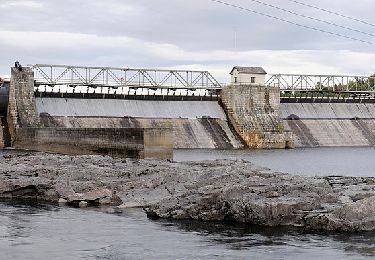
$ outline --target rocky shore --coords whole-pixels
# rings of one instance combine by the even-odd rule
[[[38,153],[17,153],[11,152],[0,156],[0,200],[16,200],[23,199],[54,203],[61,203],[74,206],[111,205],[122,207],[143,207],[150,218],[194,219],[205,221],[235,221],[264,226],[288,226],[299,227],[309,230],[340,231],[352,232],[361,231],[375,231],[375,178],[347,177],[304,177],[272,172],[245,161],[230,161],[224,160],[208,162],[180,163],[159,161],[120,159],[98,156],[69,156]]]

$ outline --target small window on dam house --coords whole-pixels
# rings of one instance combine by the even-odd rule
[[[255,83],[255,77],[251,77],[251,82],[252,84]]]
[[[237,83],[237,77],[234,77],[234,83]]]

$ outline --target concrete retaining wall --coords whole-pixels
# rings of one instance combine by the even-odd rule
[[[172,140],[172,131],[167,129],[149,129],[133,128],[129,129],[123,128],[112,129],[78,128],[19,128],[13,146],[20,149],[27,149],[48,152],[56,152],[66,154],[105,154],[125,157],[142,158],[173,159]]]
[[[41,116],[41,123],[46,127],[86,128],[119,128],[124,127],[129,128],[133,127],[140,128],[165,127],[173,129],[174,145],[174,149],[234,149],[244,147],[238,139],[232,132],[226,120],[209,118],[187,119],[180,119],[142,118],[136,118],[126,117],[122,118],[104,117],[53,117],[45,114]]]
[[[293,133],[294,143],[296,147],[316,147],[355,146],[375,146],[375,104],[352,104],[330,103],[295,103],[291,104],[285,103],[280,105],[283,116],[285,129],[290,129]]]
[[[143,153],[140,158],[145,158],[166,159],[173,160],[173,130],[164,128],[159,129],[157,128],[147,128],[143,130]]]

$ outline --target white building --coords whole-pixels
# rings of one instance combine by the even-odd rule
[[[231,77],[231,84],[238,85],[265,85],[265,77],[267,73],[262,67],[245,67],[235,66],[230,73]]]

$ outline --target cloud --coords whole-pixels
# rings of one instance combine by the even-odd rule
[[[91,8],[95,8],[101,12],[105,13],[106,15],[110,14],[118,16],[124,16],[122,15],[131,16],[137,16],[142,14],[143,9],[142,7],[126,3],[112,0],[107,0],[105,1],[93,1],[91,4]]]
[[[369,74],[375,72],[373,46],[296,27],[270,19],[213,3],[209,0],[174,1],[166,0],[105,0],[65,0],[11,1],[1,0],[0,9],[5,10],[0,17],[0,74],[8,74],[10,65],[17,59],[24,63],[46,63],[103,66],[121,66],[155,68],[177,68],[209,70],[222,81],[228,81],[228,73],[232,66],[237,65],[263,66],[270,73],[343,74]],[[373,1],[363,0],[355,5],[349,0],[316,1],[306,0],[306,2],[342,13],[357,17],[371,21]],[[374,33],[373,28],[362,24],[293,4],[289,1],[267,0],[267,2],[316,17]],[[253,5],[249,0],[233,0],[231,2],[276,15],[285,15],[259,5]],[[341,30],[295,17],[287,17],[302,23],[341,33]]]
[[[37,9],[43,9],[44,5],[41,3],[34,1],[3,1],[3,3],[0,3],[0,9],[20,8]]]
[[[1,44],[19,49],[29,50],[58,49],[64,49],[68,52],[73,49],[94,49],[99,47],[110,48],[132,45],[133,39],[126,37],[113,37],[101,36],[90,34],[59,32],[49,32],[27,31],[0,31],[0,32],[4,37],[0,39]]]
[[[218,50],[198,51],[190,51],[172,44],[163,44],[143,41],[135,38],[120,36],[103,36],[87,34],[52,32],[22,32],[0,31],[1,34],[7,36],[0,39],[0,46],[14,50],[18,50],[14,53],[28,53],[39,52],[38,58],[34,58],[35,63],[42,63],[46,61],[58,64],[67,59],[61,56],[71,55],[70,60],[74,63],[96,66],[117,66],[171,68],[202,70],[209,70],[221,81],[226,81],[228,73],[232,66],[238,65],[251,66],[263,66],[269,73],[334,74],[362,74],[366,75],[373,73],[372,66],[375,54],[364,53],[347,50],[338,51],[326,50],[261,50],[239,51]],[[86,58],[78,59],[72,57],[77,56]],[[54,57],[50,57],[53,52]]]
[[[55,0],[40,0],[34,2],[44,6],[44,10],[32,12],[22,9],[3,13],[0,19],[0,29],[5,30],[22,31],[26,30],[53,31],[118,36],[127,36],[159,43],[169,43],[190,50],[234,49],[234,33],[237,32],[237,46],[238,50],[262,49],[356,49],[370,47],[353,41],[294,26],[265,17],[220,5],[207,0],[172,1],[168,0],[105,0],[82,0],[78,1],[70,0],[59,1]],[[336,0],[328,1],[318,0],[311,4],[328,8],[345,14],[349,10],[353,15],[372,21],[372,1],[362,0],[361,4],[353,5],[351,0]],[[302,8],[287,1],[266,0],[273,4],[305,14],[334,21],[346,26],[354,27],[359,30],[372,31],[370,27],[311,9]],[[260,11],[285,18],[285,13],[281,13],[276,10],[257,5],[247,0],[233,0],[231,2]],[[337,28],[296,17],[286,17],[296,22],[329,30],[339,33],[349,33]],[[362,37],[363,36],[350,32],[350,36]],[[12,2],[16,3],[19,1],[7,1]]]

